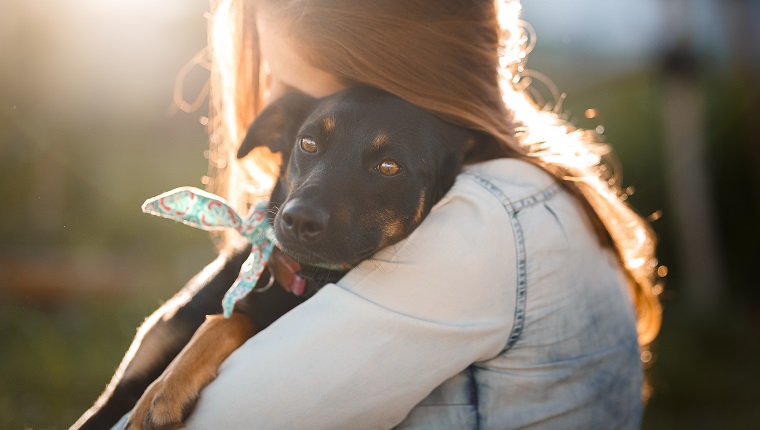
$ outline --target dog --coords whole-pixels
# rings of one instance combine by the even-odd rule
[[[319,100],[293,91],[268,105],[251,125],[238,151],[239,159],[260,145],[282,154],[281,170],[269,200],[268,215],[278,242],[265,273],[254,291],[274,278],[276,286],[261,294],[251,293],[237,303],[230,319],[219,315],[221,297],[237,275],[249,248],[242,246],[220,258],[195,278],[175,297],[146,321],[104,394],[71,428],[80,429],[108,428],[131,409],[127,428],[164,429],[178,428],[190,412],[202,388],[212,381],[225,358],[252,336],[318,291],[321,286],[339,280],[347,268],[367,259],[381,249],[401,241],[415,229],[451,186],[477,139],[476,132],[448,122],[389,93],[359,85]]]

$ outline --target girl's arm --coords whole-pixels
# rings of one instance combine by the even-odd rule
[[[504,348],[512,326],[515,304],[515,286],[516,260],[513,234],[507,213],[499,202],[473,180],[461,179],[410,238],[364,262],[336,284],[331,284],[250,340],[228,358],[222,366],[218,378],[204,390],[195,411],[186,424],[188,429],[223,428],[390,428],[402,421],[411,409],[441,383],[473,363],[494,357]]]

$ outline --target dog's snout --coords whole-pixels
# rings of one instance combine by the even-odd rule
[[[320,240],[326,228],[329,220],[329,213],[325,210],[313,207],[298,200],[294,200],[287,203],[282,210],[281,218],[282,228],[283,232],[296,239],[304,245],[312,244]]]

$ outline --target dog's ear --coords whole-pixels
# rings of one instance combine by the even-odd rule
[[[467,155],[477,146],[478,139],[476,133],[464,128],[448,124],[448,131],[441,140],[444,146],[443,153],[443,158],[440,163],[432,191],[432,202],[438,202],[444,195],[453,185],[457,176],[466,160]]]
[[[295,135],[303,122],[315,106],[317,99],[311,97],[298,92],[291,92],[274,101],[257,116],[249,128],[238,150],[237,158],[243,158],[255,148],[261,146],[266,146],[274,152],[283,152],[283,161],[288,159],[294,143]]]

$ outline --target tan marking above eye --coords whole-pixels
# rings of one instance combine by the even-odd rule
[[[373,149],[378,149],[384,145],[388,143],[388,137],[384,134],[380,133],[382,134],[379,134],[373,139],[372,146]]]
[[[401,168],[395,161],[391,160],[384,160],[377,166],[377,170],[382,174],[388,176],[394,176],[400,172]]]
[[[309,137],[301,137],[299,140],[299,145],[302,150],[308,153],[313,153],[317,152],[317,146],[316,142],[313,138]]]
[[[327,117],[325,118],[324,118],[322,123],[323,127],[326,132],[331,132],[335,127],[335,118],[333,117]]]

